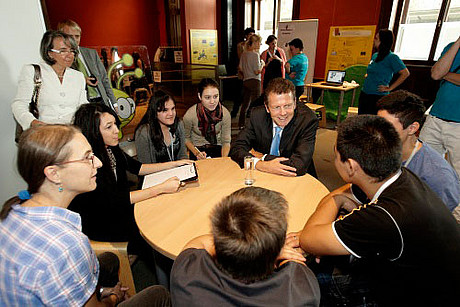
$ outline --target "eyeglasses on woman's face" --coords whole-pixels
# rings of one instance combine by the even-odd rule
[[[93,168],[94,166],[94,159],[97,157],[94,155],[95,154],[91,152],[88,156],[82,159],[67,161],[66,161],[59,163],[54,164],[57,165],[62,165],[72,163],[80,162],[84,162],[89,163]]]

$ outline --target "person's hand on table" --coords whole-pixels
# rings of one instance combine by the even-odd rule
[[[189,164],[189,165],[194,163],[194,161],[187,159],[181,159],[183,160],[172,161],[171,163],[172,167],[176,167],[184,165]]]
[[[178,177],[172,177],[160,184],[161,188],[161,193],[175,193],[182,185]]]
[[[259,159],[261,159],[264,155],[264,154],[257,151],[253,149],[252,149],[248,152],[251,154],[255,157]]]
[[[294,167],[283,164],[280,162],[290,160],[287,158],[283,157],[279,157],[269,161],[258,161],[256,165],[256,169],[260,171],[276,174],[285,176],[294,177],[296,176],[296,170]]]
[[[206,152],[202,151],[198,151],[195,155],[198,160],[201,160],[206,159],[207,155],[206,156]]]

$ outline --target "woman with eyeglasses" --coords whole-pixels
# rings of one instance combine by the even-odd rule
[[[76,54],[77,46],[73,38],[62,32],[50,30],[43,35],[40,46],[40,54],[43,61],[39,63],[41,79],[41,87],[39,91],[38,101],[36,110],[29,110],[29,106],[34,88],[34,67],[30,64],[23,67],[19,78],[17,94],[12,104],[12,110],[15,118],[22,127],[25,130],[34,125],[46,123],[51,124],[55,123],[66,124],[70,123],[77,108],[81,105],[87,103],[86,92],[85,88],[86,84],[84,75],[80,72],[70,68],[74,60]],[[34,111],[38,111],[38,119],[33,114]]]
[[[66,209],[73,198],[78,194],[94,190],[96,186],[96,173],[102,162],[93,155],[91,147],[85,137],[74,127],[62,125],[46,125],[32,128],[23,133],[18,145],[17,167],[20,174],[27,184],[27,189],[20,192],[5,203],[0,213],[0,286],[0,306],[14,305],[21,306],[32,305],[84,305],[95,292],[99,269],[95,255],[92,251],[88,239],[80,230],[80,216]]]
[[[143,255],[146,247],[145,242],[140,235],[134,219],[134,204],[141,201],[154,197],[160,194],[177,192],[181,184],[177,177],[171,178],[162,183],[143,190],[131,191],[127,175],[127,171],[134,175],[145,175],[185,164],[191,163],[187,160],[150,164],[142,164],[123,152],[118,145],[119,120],[114,111],[105,105],[99,104],[84,104],[75,112],[74,125],[80,128],[83,134],[87,138],[93,149],[94,153],[104,163],[97,175],[97,187],[94,191],[77,196],[69,206],[70,210],[80,213],[82,220],[82,230],[91,240],[116,242],[129,241],[128,252],[135,255]]]
[[[95,190],[97,185],[97,173],[102,165],[100,160],[95,156],[90,145],[78,128],[66,125],[43,125],[30,128],[22,134],[18,144],[17,166],[19,173],[27,184],[27,190],[23,190],[6,202],[0,212],[0,306],[116,306],[144,306],[141,302],[148,302],[156,306],[167,306],[170,301],[168,291],[160,286],[152,286],[123,302],[127,288],[118,283],[114,288],[102,289],[99,275],[103,269],[91,247],[88,237],[81,232],[81,221],[79,215],[67,209],[71,201],[79,194]]]
[[[215,80],[208,78],[203,78],[198,85],[198,96],[199,102],[188,109],[183,118],[185,133],[185,144],[190,153],[190,159],[195,160],[199,160],[208,158],[227,157],[230,149],[231,135],[231,116],[228,110],[220,103],[219,86]]]

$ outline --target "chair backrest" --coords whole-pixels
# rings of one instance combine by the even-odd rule
[[[93,248],[94,252],[98,255],[105,252],[111,252],[118,256],[120,263],[120,268],[119,279],[123,285],[129,288],[128,293],[132,297],[136,292],[134,281],[130,265],[128,256],[127,249],[128,242],[103,242],[90,240],[91,247]]]

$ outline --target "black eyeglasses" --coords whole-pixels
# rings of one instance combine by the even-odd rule
[[[94,153],[91,153],[88,157],[81,159],[77,160],[67,161],[59,163],[54,164],[56,165],[60,165],[72,163],[79,162],[86,162],[90,164],[90,165],[94,167],[94,160],[95,156]]]

